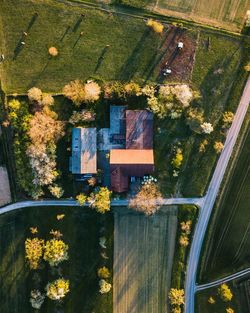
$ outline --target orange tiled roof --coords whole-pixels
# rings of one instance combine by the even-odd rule
[[[110,164],[154,164],[154,158],[153,151],[152,149],[148,150],[128,149],[115,149],[110,151]]]

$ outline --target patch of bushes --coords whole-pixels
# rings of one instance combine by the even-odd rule
[[[189,236],[189,240],[191,243],[192,233],[194,229],[197,216],[197,207],[190,205],[183,205],[178,207],[178,224],[176,242],[175,252],[173,265],[172,274],[171,288],[179,289],[184,287],[184,273],[186,269],[186,262],[189,250],[190,245],[182,245],[179,241],[182,236]],[[189,232],[186,232],[185,228],[189,223]]]

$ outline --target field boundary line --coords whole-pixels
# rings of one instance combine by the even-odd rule
[[[231,280],[240,278],[245,276],[246,275],[250,274],[250,268],[246,268],[248,269],[245,269],[236,273],[232,274],[222,278],[209,283],[204,284],[196,286],[196,291],[200,291],[213,287],[217,286],[223,283],[231,281]]]

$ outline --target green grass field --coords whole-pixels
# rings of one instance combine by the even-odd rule
[[[208,281],[231,273],[249,266],[250,248],[249,223],[250,216],[249,205],[250,201],[249,192],[250,188],[249,161],[250,138],[249,123],[248,124],[248,131],[244,138],[235,167],[233,169],[222,196],[217,213],[212,221],[208,239],[208,247],[205,253],[202,265],[200,277],[202,281]]]
[[[158,45],[162,39],[149,31],[143,20],[117,15],[111,15],[96,9],[89,9],[76,5],[72,6],[55,1],[48,0],[44,1],[39,0],[35,2],[30,0],[24,0],[17,5],[12,1],[0,1],[1,10],[0,15],[0,23],[2,30],[0,34],[0,51],[5,54],[6,60],[0,68],[2,87],[6,93],[25,93],[30,87],[35,85],[49,92],[61,92],[63,86],[72,79],[86,79],[92,76],[108,80],[127,80],[131,79],[142,80],[148,75],[147,70],[148,64],[157,51]],[[51,46],[58,47],[59,55],[55,58],[50,60],[47,49]],[[29,34],[26,38],[22,38],[23,30]],[[21,47],[20,41],[25,41],[25,45]],[[81,20],[81,13],[86,15]],[[106,45],[111,46],[105,50]],[[33,15],[37,12],[38,16]]]
[[[1,283],[0,294],[0,312],[23,313],[27,313],[34,312],[29,304],[30,290],[34,289],[33,272],[30,272],[24,260],[24,240],[29,235],[29,227],[38,227],[39,232],[39,236],[49,238],[48,232],[52,229],[58,229],[63,233],[65,242],[69,244],[69,261],[62,263],[62,268],[65,278],[70,279],[70,293],[66,297],[64,301],[64,313],[71,313],[79,312],[90,313],[112,313],[112,292],[107,295],[100,295],[98,291],[99,287],[96,271],[101,262],[99,243],[100,229],[103,225],[104,220],[96,213],[85,208],[35,207],[3,215],[0,216],[0,279]],[[109,257],[106,264],[112,271],[113,251],[113,217],[110,215],[106,215],[106,233],[108,240],[108,248],[106,252]],[[45,287],[48,280],[54,279],[53,272],[46,267],[39,271],[42,279],[40,283],[41,290]],[[46,299],[40,311],[43,313],[55,312],[55,304],[50,300]],[[57,221],[56,214],[65,213],[65,217],[62,221]]]

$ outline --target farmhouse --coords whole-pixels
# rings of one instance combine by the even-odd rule
[[[96,141],[96,128],[88,128],[76,127],[78,128],[73,128],[72,133],[72,155],[70,159],[70,171],[74,174],[94,174],[97,172]]]
[[[120,122],[125,123],[125,128],[121,128],[125,133],[125,149],[112,149],[110,152],[110,166],[111,186],[111,190],[119,193],[128,191],[129,187],[129,179],[133,180],[142,177],[147,174],[152,174],[154,171],[153,139],[153,114],[146,110],[124,110],[123,114],[120,117]],[[111,120],[111,130],[113,121]]]

